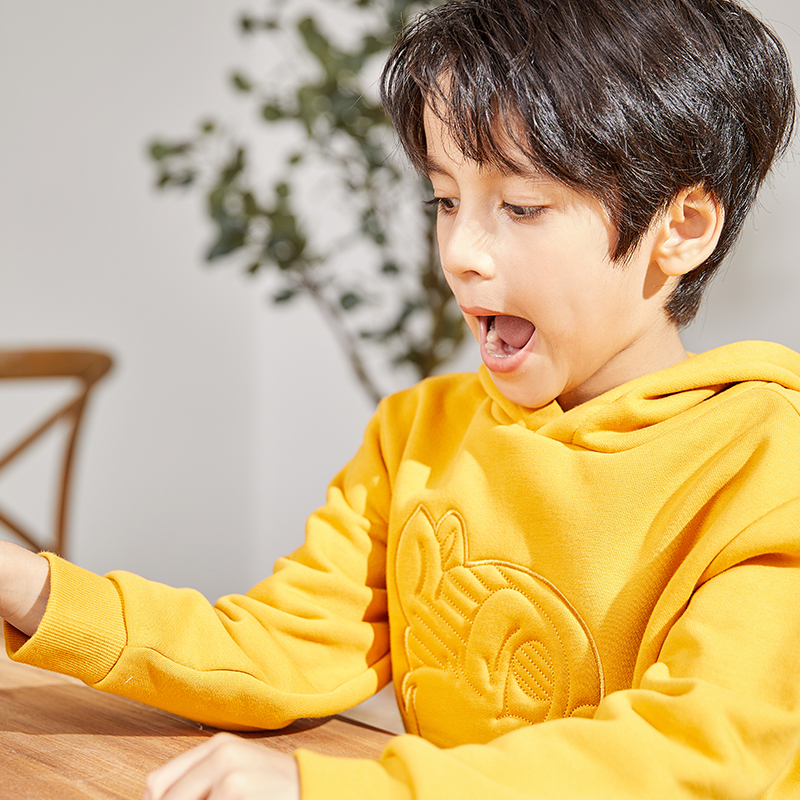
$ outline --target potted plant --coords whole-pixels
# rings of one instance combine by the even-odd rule
[[[406,379],[419,380],[439,370],[455,353],[465,334],[462,317],[442,276],[436,251],[435,216],[422,202],[433,194],[428,183],[403,163],[391,126],[378,101],[376,85],[380,67],[405,19],[424,5],[406,0],[339,0],[323,4],[269,0],[267,12],[260,16],[243,13],[238,22],[243,37],[266,36],[271,46],[286,53],[282,80],[274,69],[266,80],[235,71],[230,86],[252,105],[261,124],[248,139],[218,121],[204,120],[194,135],[178,141],[155,140],[150,146],[159,188],[196,187],[204,192],[215,235],[205,255],[210,262],[232,258],[249,275],[270,275],[270,300],[284,305],[299,297],[309,297],[324,316],[348,358],[360,385],[376,403],[390,375],[405,370]],[[295,144],[281,157],[277,179],[267,183],[254,165],[254,154],[278,127],[289,130]],[[347,42],[333,41],[336,29],[350,32]]]

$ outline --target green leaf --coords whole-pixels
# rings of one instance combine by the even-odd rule
[[[304,41],[305,45],[309,52],[313,54],[327,73],[331,72],[335,65],[335,56],[329,42],[319,29],[314,18],[307,17],[298,22],[297,29]]]
[[[362,302],[362,298],[351,292],[341,295],[339,302],[344,310],[348,311],[354,308]]]
[[[206,255],[207,261],[212,261],[229,254],[245,245],[245,231],[240,229],[233,228],[221,229],[218,239],[209,250]]]
[[[177,173],[172,176],[171,185],[181,187],[189,186],[194,182],[196,175],[193,171],[186,170],[180,173]]]
[[[269,122],[273,122],[284,118],[286,115],[282,109],[275,105],[271,104],[264,104],[261,109],[261,114],[264,119]]]
[[[297,259],[298,249],[295,243],[290,238],[279,236],[271,238],[268,244],[268,251],[273,261],[275,261],[279,268],[286,270],[292,267]]]
[[[188,142],[182,142],[171,144],[161,141],[154,141],[149,148],[149,153],[152,159],[156,161],[160,161],[178,155],[184,154],[190,150],[191,144]]]
[[[244,171],[245,165],[245,152],[242,147],[238,147],[233,156],[224,166],[220,176],[220,181],[222,185],[230,184]]]
[[[168,187],[184,187],[192,184],[197,177],[195,171],[188,169],[173,172],[167,171],[160,172],[157,178],[156,187],[160,189]]]
[[[272,298],[273,302],[278,304],[287,302],[291,300],[296,296],[297,292],[291,289],[285,289],[275,294]]]
[[[250,92],[253,88],[251,81],[241,73],[238,72],[231,75],[231,82],[235,89],[241,92]]]
[[[262,212],[253,194],[249,191],[242,192],[242,199],[243,209],[246,216],[251,217],[260,216]]]
[[[245,35],[253,33],[260,29],[265,31],[270,30],[275,30],[280,27],[279,22],[275,19],[270,17],[268,18],[258,19],[246,14],[240,15],[239,24],[240,32]]]

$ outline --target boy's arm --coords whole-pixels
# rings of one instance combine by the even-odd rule
[[[390,679],[389,640],[385,580],[386,516],[390,494],[377,423],[372,423],[356,458],[329,486],[328,502],[308,519],[305,544],[290,557],[277,562],[274,575],[244,594],[221,598],[214,606],[194,590],[173,588],[121,571],[101,577],[46,553],[50,566],[50,593],[45,612],[32,638],[7,625],[6,646],[11,658],[72,675],[101,690],[121,694],[216,727],[238,729],[279,728],[298,718],[330,715],[366,699]]]
[[[49,566],[46,559],[10,542],[0,541],[0,617],[27,636],[32,636],[38,627],[45,610],[50,591]]]

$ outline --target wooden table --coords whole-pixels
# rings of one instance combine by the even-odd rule
[[[83,800],[87,798],[130,800],[142,798],[145,776],[156,767],[214,734],[215,730],[128,699],[102,693],[67,677],[12,662],[3,651],[0,655],[0,798],[19,800]],[[326,754],[361,757],[377,757],[390,737],[386,732],[334,717],[323,720],[302,720],[281,731],[242,735],[267,747],[289,753],[300,746]]]

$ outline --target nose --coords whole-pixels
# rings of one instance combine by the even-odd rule
[[[463,204],[453,217],[440,219],[437,230],[440,259],[443,269],[451,275],[464,278],[475,277],[487,280],[494,277],[495,269],[491,245],[492,235],[481,221],[468,213]]]

